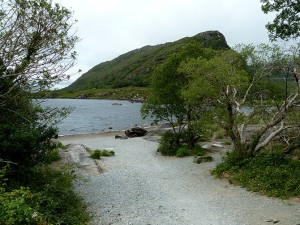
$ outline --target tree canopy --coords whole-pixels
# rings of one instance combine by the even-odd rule
[[[199,58],[190,60],[182,64],[180,71],[184,72],[190,75],[191,79],[186,92],[186,96],[193,99],[197,98],[202,99],[207,99],[206,102],[210,103],[210,109],[208,113],[215,114],[213,120],[224,129],[233,142],[235,151],[244,156],[250,155],[260,151],[275,139],[280,137],[284,140],[288,140],[285,144],[285,152],[292,152],[300,146],[299,139],[299,122],[295,116],[298,112],[299,108],[299,72],[299,59],[297,47],[284,50],[276,46],[261,45],[257,47],[241,45],[237,49],[238,53],[232,50],[221,52],[213,58],[208,60]],[[270,91],[272,85],[284,88],[276,88]],[[205,88],[203,92],[202,86],[210,88]]]
[[[276,16],[273,22],[267,24],[266,27],[268,29],[270,38],[272,40],[279,38],[285,40],[291,38],[296,38],[300,36],[300,14],[299,16],[300,8],[300,0],[261,0],[262,4],[262,9],[264,13],[277,12]]]
[[[51,0],[1,0],[0,4],[0,113],[0,161],[10,161],[22,165],[33,165],[43,161],[46,154],[49,149],[50,139],[56,136],[57,131],[49,121],[59,115],[60,111],[53,109],[49,110],[43,110],[38,106],[36,101],[32,101],[32,93],[41,90],[48,89],[60,81],[68,78],[66,71],[74,64],[76,57],[76,53],[74,47],[79,38],[71,32],[74,22],[72,19],[72,12],[58,4],[53,4]]]

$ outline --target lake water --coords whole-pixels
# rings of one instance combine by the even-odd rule
[[[142,105],[141,103],[133,103],[126,101],[108,100],[74,99],[48,99],[41,103],[42,107],[46,107],[47,106],[60,108],[65,107],[70,107],[74,108],[73,112],[66,118],[62,122],[58,124],[59,131],[59,135],[87,134],[107,131],[114,130],[125,130],[137,125],[142,126],[148,126],[152,123],[150,119],[143,120],[141,116],[140,110]]]

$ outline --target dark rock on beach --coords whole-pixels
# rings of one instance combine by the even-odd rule
[[[147,134],[147,130],[146,130],[143,128],[137,127],[133,127],[135,128],[132,128],[128,130],[125,131],[125,135],[130,138],[135,137],[141,137],[146,135]]]

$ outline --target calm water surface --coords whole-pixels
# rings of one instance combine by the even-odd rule
[[[95,133],[112,130],[124,130],[132,127],[136,125],[143,126],[149,126],[151,123],[150,119],[142,120],[140,111],[142,104],[140,103],[133,103],[126,101],[108,100],[74,99],[48,99],[40,104],[44,107],[48,106],[61,108],[64,107],[70,107],[74,108],[74,111],[58,125],[60,135],[85,134]]]

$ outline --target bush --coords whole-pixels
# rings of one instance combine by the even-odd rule
[[[179,133],[173,133],[172,131],[168,131],[163,134],[163,135],[160,141],[160,144],[157,150],[159,152],[163,155],[172,156],[176,155],[178,157],[183,157],[192,155],[195,156],[202,156],[206,153],[204,149],[197,145],[193,148],[191,148],[187,145],[183,145],[182,143],[186,143],[185,140],[187,132]],[[181,137],[183,137],[183,142],[181,142]]]
[[[160,141],[160,143],[157,151],[161,153],[162,155],[166,155],[171,156],[176,155],[177,150],[180,145],[180,135],[171,131],[168,131],[164,133]]]
[[[7,167],[0,168],[0,216],[1,220],[0,221],[0,225],[10,225],[17,224],[15,225],[28,224],[36,224],[42,221],[42,214],[37,211],[37,208],[33,208],[30,204],[31,200],[33,196],[29,188],[21,187],[21,188],[8,191],[4,188],[7,188],[6,181],[7,183],[7,178],[5,178],[5,175]]]
[[[115,152],[114,151],[102,150],[97,150],[99,149],[95,150],[91,155],[91,158],[96,159],[100,159],[102,155],[104,157],[114,156],[115,154]]]
[[[101,151],[100,150],[96,150],[91,154],[91,158],[96,159],[100,159],[101,157]]]
[[[215,175],[221,176],[225,173],[229,174],[229,181],[236,184],[246,187],[251,190],[261,192],[271,196],[279,197],[300,196],[300,179],[299,175],[300,171],[300,160],[294,160],[279,152],[267,153],[263,152],[255,156],[242,160],[233,153],[229,154],[223,163],[219,164],[214,171]]]
[[[20,189],[16,189],[9,192],[6,192],[4,188],[0,188],[0,219],[1,217],[0,225],[12,225],[35,224],[42,224],[42,219],[43,215],[30,205],[33,195],[28,188],[21,187]]]
[[[49,164],[53,162],[57,161],[61,159],[61,157],[57,149],[53,149],[53,150],[48,151],[45,156],[44,162],[47,164]]]
[[[89,214],[85,211],[86,207],[84,203],[81,198],[76,195],[73,189],[73,184],[74,176],[64,170],[56,170],[49,167],[35,167],[25,172],[20,180],[20,184],[27,184],[28,188],[30,188],[32,194],[31,198],[30,207],[38,206],[38,211],[49,224],[85,224],[89,219]]]
[[[20,166],[31,167],[40,163],[44,163],[49,149],[52,149],[51,143],[51,139],[56,135],[57,131],[55,128],[37,125],[37,126],[32,125],[30,128],[26,125],[16,125],[12,126],[9,124],[0,124],[0,158],[6,161],[10,161],[16,163]]]
[[[195,146],[191,151],[191,155],[196,156],[204,156],[206,153],[205,149],[204,149],[200,146]]]
[[[113,151],[104,150],[101,152],[101,156],[105,157],[114,156],[115,154],[115,152]]]
[[[176,156],[179,157],[183,157],[188,156],[190,155],[190,151],[191,151],[187,146],[183,146],[179,148],[178,149],[176,152]]]

